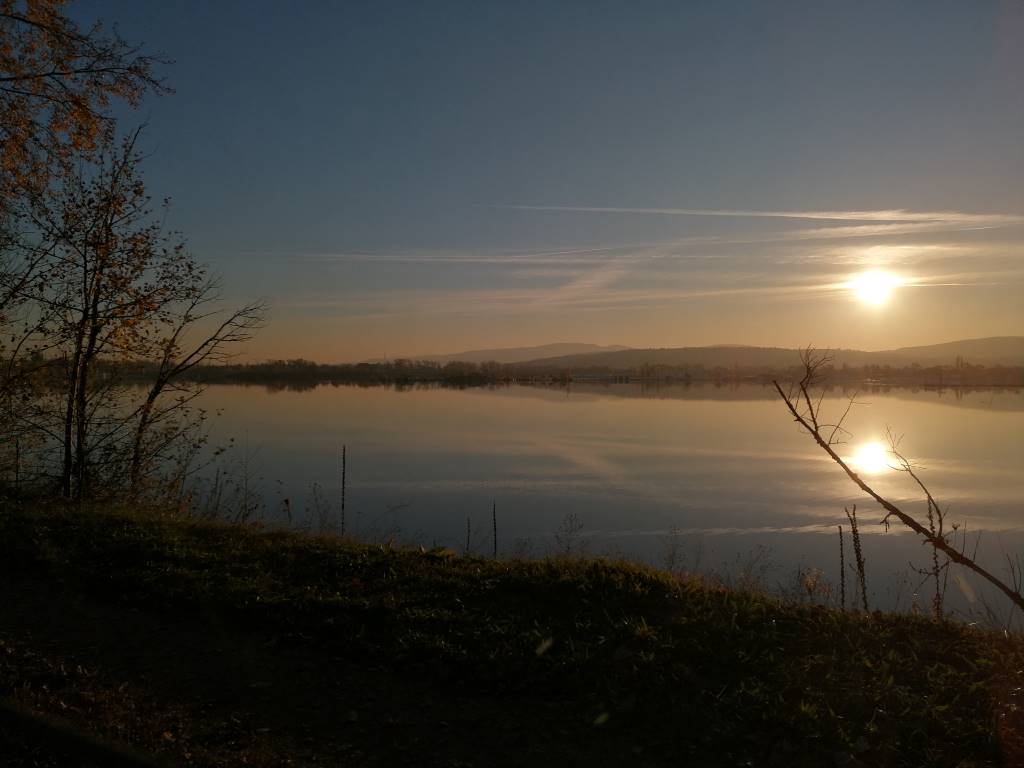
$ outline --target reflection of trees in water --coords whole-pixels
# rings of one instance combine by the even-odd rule
[[[754,385],[768,386],[773,379],[799,379],[800,371],[791,367],[749,366],[687,366],[643,365],[632,368],[547,366],[536,363],[481,363],[396,360],[347,364],[323,364],[298,359],[248,364],[208,366],[194,371],[192,376],[207,383],[317,384],[325,382],[410,385],[422,383],[441,383],[470,386],[523,383],[538,384],[635,384],[652,391],[696,384],[710,384],[723,389]],[[860,367],[831,368],[824,372],[832,386],[880,387],[905,386],[946,389],[957,387],[1024,387],[1024,366],[934,366],[926,368],[916,365],[899,368],[888,366],[869,365]]]
[[[500,390],[516,388],[541,392],[558,391],[570,396],[595,396],[644,399],[737,401],[766,401],[774,399],[774,391],[769,385],[758,383],[724,383],[702,382],[687,384],[652,384],[644,382],[542,382],[525,381],[471,384],[441,380],[405,382],[302,379],[298,380],[234,381],[229,379],[212,383],[260,387],[271,393],[286,392],[307,392],[322,387],[368,389],[382,387],[398,392],[411,392],[435,390]],[[827,397],[847,399],[855,394],[864,397],[879,396],[957,406],[1012,411],[1024,410],[1024,388],[1013,386],[963,386],[871,385],[856,386],[842,384],[823,387]]]

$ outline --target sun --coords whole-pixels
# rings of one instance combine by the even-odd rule
[[[904,281],[900,278],[890,273],[882,271],[869,271],[860,274],[851,279],[846,285],[858,299],[870,305],[881,306],[888,302],[895,288],[903,285]]]
[[[849,460],[851,465],[858,471],[868,474],[878,474],[891,469],[889,450],[881,442],[874,441],[859,445]]]

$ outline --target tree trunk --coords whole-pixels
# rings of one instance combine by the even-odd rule
[[[79,380],[78,374],[81,361],[85,330],[84,316],[76,333],[75,346],[68,374],[69,385],[63,425],[63,452],[61,482],[61,493],[64,498],[70,499],[72,495],[72,482],[74,454],[74,447],[73,443],[75,418],[75,408],[77,400],[77,384]]]
[[[82,357],[76,389],[76,406],[75,421],[76,433],[74,467],[74,473],[76,484],[74,497],[81,501],[87,494],[87,451],[88,437],[87,390],[92,353],[94,346],[96,331],[95,327],[90,334],[89,345]]]
[[[102,328],[99,318],[100,288],[103,277],[105,259],[98,257],[96,269],[90,282],[87,299],[84,303],[88,314],[82,319],[88,323],[89,332],[88,340],[80,358],[76,397],[77,404],[76,423],[76,436],[74,472],[77,482],[75,497],[80,501],[88,495],[88,414],[87,410],[89,377],[96,354],[97,341]]]
[[[130,493],[133,499],[137,494],[141,480],[142,458],[142,446],[145,434],[148,429],[154,404],[162,389],[162,385],[158,388],[155,384],[151,389],[141,409],[133,441],[133,447],[130,466]]]

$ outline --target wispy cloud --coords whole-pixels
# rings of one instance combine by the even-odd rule
[[[637,306],[649,307],[675,303],[687,299],[735,297],[767,297],[792,298],[802,294],[809,295],[838,290],[843,286],[839,283],[822,286],[792,285],[697,289],[677,288],[597,288],[591,285],[584,289],[575,281],[568,286],[551,289],[496,290],[465,290],[422,292],[379,292],[367,296],[286,302],[280,305],[283,309],[337,310],[340,314],[379,317],[418,315],[473,314],[485,310],[489,315],[533,313],[543,311],[629,308]]]
[[[698,240],[711,244],[726,245],[861,238],[874,238],[983,230],[1024,225],[1024,215],[1000,213],[973,213],[957,211],[911,211],[903,209],[831,211],[769,211],[710,209],[600,207],[592,206],[551,206],[510,205],[494,207],[513,210],[533,211],[657,215],[696,217],[714,217],[849,222],[862,222],[848,225],[810,227],[743,237],[693,238],[688,241]]]
[[[521,251],[517,252],[476,250],[430,250],[379,252],[346,251],[340,252],[302,254],[296,258],[300,261],[315,263],[350,262],[441,263],[470,264],[476,263],[520,265],[543,264],[560,264],[570,261],[592,262],[601,260],[609,255],[620,255],[631,247],[641,248],[649,246],[616,245],[601,247],[587,247]],[[712,242],[715,238],[694,238],[690,241]]]
[[[662,215],[749,218],[771,218],[842,221],[901,222],[934,222],[950,224],[969,224],[981,226],[1004,226],[1024,223],[1024,215],[993,213],[971,213],[955,211],[920,212],[901,209],[829,211],[765,211],[730,209],[646,208],[579,206],[499,205],[492,207],[519,210]]]
[[[972,253],[972,249],[965,246],[958,245],[923,243],[904,244],[848,245],[836,246],[824,251],[819,248],[799,250],[785,254],[780,260],[786,263],[796,263],[826,260],[837,265],[866,266],[887,266],[895,264],[911,264],[946,260],[963,257]]]
[[[938,212],[917,212],[900,209],[868,211],[754,211],[744,210],[507,205],[494,207],[515,210],[670,215],[850,222],[861,223],[798,228],[761,234],[681,237],[666,241],[524,250],[520,251],[476,249],[457,250],[353,251],[310,253],[291,257],[292,261],[310,263],[381,263],[479,264],[523,266],[606,264],[615,261],[660,258],[684,259],[707,256],[729,246],[761,245],[784,243],[881,238],[984,230],[1024,225],[1024,215],[996,213]],[[791,261],[794,254],[790,253],[786,261]]]
[[[624,265],[610,264],[576,276],[557,286],[491,289],[469,288],[438,290],[383,291],[353,296],[284,302],[282,308],[318,311],[333,310],[343,315],[376,318],[413,316],[470,315],[485,312],[489,315],[515,315],[567,311],[599,311],[676,306],[685,301],[730,299],[793,303],[816,300],[849,292],[849,273],[790,275],[772,281],[765,275],[729,283],[713,280],[702,285],[694,285],[691,277],[679,284],[630,285],[634,273]],[[1024,282],[1024,270],[1004,270],[903,276],[902,287],[914,289],[1010,285]]]
[[[367,280],[354,279],[329,290],[330,280],[321,280],[309,294],[278,302],[279,308],[305,314],[334,315],[362,323],[403,321],[408,318],[449,326],[458,325],[462,318],[486,318],[490,323],[573,314],[596,323],[657,311],[662,318],[676,308],[697,304],[708,317],[757,304],[794,316],[849,294],[851,274],[866,268],[891,270],[919,302],[937,289],[966,291],[987,286],[1013,286],[1024,282],[1024,254],[1011,228],[1024,225],[1024,216],[1000,213],[888,210],[860,211],[773,211],[507,206],[524,210],[743,217],[809,222],[804,226],[764,227],[762,232],[725,229],[719,236],[686,237],[658,242],[605,244],[600,242],[529,249],[470,249],[319,253],[291,256],[288,264],[355,264],[344,276],[362,276],[362,264],[379,263],[383,268]],[[952,232],[996,228],[1007,230],[1002,237],[947,234]],[[431,279],[419,282],[390,277],[421,274],[425,268]],[[471,263],[494,268],[466,269]]]
[[[983,224],[972,221],[955,221],[930,220],[921,222],[865,224],[844,226],[806,228],[784,232],[772,237],[765,238],[764,241],[809,240],[820,240],[881,237],[914,234],[920,234],[944,232],[959,232],[977,230],[991,229],[1008,224]]]
[[[562,286],[552,291],[545,291],[540,293],[541,303],[565,304],[577,301],[584,301],[589,297],[593,296],[617,282],[627,274],[627,267],[621,263],[613,263],[606,266],[598,268],[571,280]]]

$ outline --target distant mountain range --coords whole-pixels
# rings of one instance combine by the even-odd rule
[[[799,364],[799,350],[788,348],[771,348],[748,346],[711,346],[697,347],[633,349],[629,348],[612,351],[539,356],[531,360],[522,360],[524,367],[583,370],[630,370],[646,365],[724,367],[782,369]],[[846,349],[831,350],[835,366],[889,365],[899,367],[915,364],[926,366],[955,364],[958,357],[973,365],[1024,366],[1024,335],[964,340],[931,345],[872,352]]]
[[[472,350],[453,354],[416,356],[412,359],[432,361],[443,363],[452,362],[480,362],[517,363],[543,358],[597,354],[624,351],[630,348],[622,346],[603,346],[594,344],[572,343],[554,343],[539,346]]]

